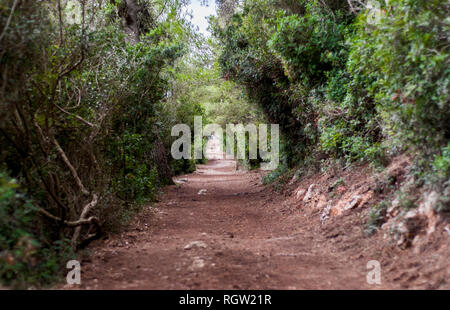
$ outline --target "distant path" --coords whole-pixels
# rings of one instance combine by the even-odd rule
[[[266,191],[260,182],[261,176],[259,172],[236,171],[234,161],[216,159],[199,166],[195,173],[176,178],[178,185],[168,187],[157,207],[147,208],[127,231],[93,247],[91,262],[82,264],[82,288],[99,289],[336,289],[366,289],[365,265],[360,261],[356,263],[337,253],[335,247],[330,246],[323,232],[314,228],[318,221],[311,222],[305,214],[287,217],[275,206],[281,204],[283,198],[272,192]],[[208,147],[209,155],[221,157],[217,142],[213,138]]]

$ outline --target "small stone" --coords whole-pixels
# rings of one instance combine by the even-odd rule
[[[289,185],[292,185],[298,178],[298,171],[297,171],[292,178],[289,183]]]
[[[350,202],[344,207],[344,210],[347,210],[352,209],[358,206],[361,201],[361,196],[357,195],[355,196],[354,196]]]
[[[328,203],[326,207],[324,208],[320,217],[321,224],[324,224],[327,219],[329,218],[330,212],[332,206],[331,203]]]
[[[306,190],[304,189],[298,189],[296,193],[297,200],[298,198],[299,200],[302,199],[306,192]]]
[[[205,261],[202,259],[198,257],[195,257],[193,262],[191,266],[191,269],[199,269],[204,267],[205,265]]]
[[[386,212],[387,212],[387,217],[390,218],[395,218],[398,214],[399,216],[400,211],[398,207],[399,206],[397,206],[393,204],[389,207],[388,208]]]
[[[198,195],[203,195],[208,191],[205,189],[201,189],[200,191],[199,189]]]
[[[193,241],[189,243],[184,247],[184,250],[189,250],[193,248],[194,247],[202,248],[206,248],[207,247],[206,243],[205,243],[202,241]]]
[[[448,224],[444,229],[447,233],[450,237],[450,227],[449,229]]]

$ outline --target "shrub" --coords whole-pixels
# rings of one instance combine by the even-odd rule
[[[47,243],[49,231],[43,231],[39,220],[37,209],[29,198],[21,192],[18,184],[16,180],[12,179],[4,172],[0,172],[0,281],[7,285],[17,288],[26,288],[32,285],[39,286],[49,284],[58,279],[60,267],[73,257],[73,253],[68,239],[63,239],[55,241],[49,245]]]
[[[386,211],[389,205],[389,203],[388,202],[383,200],[372,207],[369,212],[367,218],[365,225],[365,229],[364,231],[367,237],[375,233],[378,229],[384,222],[385,221]]]
[[[383,9],[380,21],[374,24],[367,24],[367,14],[361,14],[356,25],[357,30],[351,41],[351,50],[349,64],[352,74],[361,77],[366,89],[376,102],[378,112],[383,120],[382,126],[384,134],[392,140],[391,145],[399,144],[420,151],[423,156],[435,155],[439,148],[447,143],[450,133],[449,62],[449,42],[448,33],[450,25],[446,14],[449,8],[448,2],[437,0],[393,0],[387,5],[380,1]]]
[[[445,178],[450,176],[450,143],[448,143],[447,146],[443,147],[442,150],[441,154],[439,154],[435,155],[435,158],[433,162],[433,168],[436,174],[440,177]]]

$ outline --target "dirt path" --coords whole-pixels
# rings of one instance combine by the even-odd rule
[[[380,232],[369,238],[364,235],[365,212],[370,205],[356,208],[322,222],[321,217],[323,209],[314,204],[304,204],[296,197],[295,190],[299,184],[286,184],[283,191],[277,193],[273,188],[261,184],[262,173],[257,171],[247,172],[237,170],[235,161],[219,159],[222,155],[218,147],[218,141],[209,141],[207,155],[212,159],[205,165],[199,165],[195,173],[176,178],[177,185],[167,187],[157,206],[146,207],[127,230],[106,240],[100,240],[90,248],[92,255],[82,262],[82,282],[81,289],[364,289],[449,288],[449,262],[450,252],[445,222],[436,228],[436,233],[420,246],[408,249],[400,249]],[[367,263],[371,260],[378,260],[381,265],[382,285],[370,285],[366,283]],[[350,184],[353,180],[357,186],[371,186],[367,181],[370,175],[358,168],[333,177],[344,177]],[[330,182],[326,172],[300,180],[300,187],[306,188],[314,182],[324,192]]]
[[[195,173],[177,178],[179,184],[167,188],[160,203],[146,209],[126,232],[94,246],[92,256],[88,262],[83,262],[82,271],[83,283],[81,288],[88,289],[353,289],[370,288],[366,283],[365,259],[350,259],[328,240],[336,237],[316,228],[310,221],[311,214],[297,212],[288,216],[283,208],[279,206],[283,198],[261,185],[261,173],[236,171],[234,161],[216,159],[198,167]],[[214,154],[214,145],[208,150]]]

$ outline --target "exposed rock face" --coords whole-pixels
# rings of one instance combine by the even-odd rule
[[[323,210],[320,217],[321,224],[324,224],[329,217],[332,205],[330,204],[332,203],[328,203],[324,209]]]
[[[319,210],[320,221],[323,225],[331,217],[336,217],[357,208],[361,208],[365,206],[376,206],[381,201],[383,209],[386,202],[391,201],[387,208],[382,210],[378,216],[383,218],[384,223],[381,227],[385,238],[393,238],[399,246],[404,247],[425,242],[436,230],[441,218],[435,211],[437,205],[441,204],[442,196],[449,196],[435,191],[429,191],[418,197],[416,185],[412,176],[408,176],[407,172],[410,162],[408,158],[401,158],[392,163],[384,172],[370,178],[337,178],[334,174],[324,173],[319,176],[304,183],[294,191],[293,199],[301,203],[297,207],[305,207]],[[418,207],[413,209],[406,209],[413,207],[405,203],[403,195],[395,195],[395,189],[403,192],[410,193]],[[291,183],[295,182],[297,178],[292,178]],[[447,233],[450,234],[450,228],[446,229]]]
[[[358,207],[362,206],[372,199],[373,195],[373,191],[366,191],[361,188],[359,188],[353,191],[348,191],[343,194],[340,198],[333,202],[332,206],[330,210],[330,216],[337,216],[348,210],[354,209]]]
[[[297,199],[301,200],[301,198],[302,200],[306,192],[306,190],[302,188],[298,188],[300,189],[297,189],[296,194]]]
[[[350,202],[348,202],[344,208],[344,210],[347,210],[352,209],[358,206],[361,201],[361,196],[357,195],[355,195]]]
[[[403,219],[398,226],[397,245],[406,247],[411,245],[411,243],[415,236],[422,232],[424,227],[427,221],[425,217],[423,217],[416,209],[411,211],[407,212]]]
[[[316,189],[318,187],[314,183],[310,185],[305,195],[302,200],[304,202],[309,202],[313,197],[316,193],[317,192]]]
[[[320,195],[318,199],[317,203],[315,207],[319,209],[324,209],[329,203],[326,196],[324,195]],[[331,200],[330,201],[331,203]]]
[[[373,191],[369,191],[367,187],[356,186],[353,190],[348,190],[347,187],[343,186],[338,187],[335,191],[336,197],[331,199],[321,192],[319,187],[315,182],[309,185],[307,191],[302,187],[297,188],[295,192],[295,197],[299,200],[306,204],[309,204],[315,208],[323,210],[323,216],[321,216],[321,222],[330,216],[337,216],[348,210],[353,209],[364,204],[372,198]]]
[[[439,221],[439,217],[434,210],[435,205],[438,203],[440,197],[438,193],[434,191],[424,193],[418,208],[406,212],[401,210],[399,206],[399,197],[395,198],[387,211],[388,222],[382,225],[382,230],[388,230],[393,236],[396,241],[398,246],[403,247],[407,247],[411,245],[418,244],[421,238],[425,236],[428,237],[436,230],[436,226]]]
[[[390,206],[389,206],[387,210],[387,214],[388,218],[393,218],[399,215],[400,211],[399,207],[399,199],[397,196],[392,202]]]
[[[424,215],[427,219],[427,235],[431,234],[435,231],[437,222],[438,222],[438,217],[434,211],[434,207],[437,203],[440,197],[438,193],[434,191],[432,191],[432,192],[428,194],[424,194],[423,202],[420,204],[418,209],[419,213],[419,214]]]

